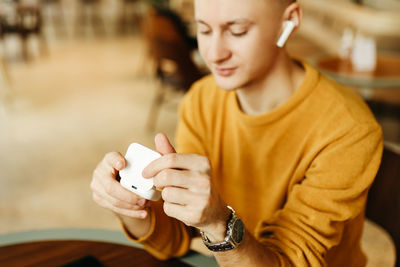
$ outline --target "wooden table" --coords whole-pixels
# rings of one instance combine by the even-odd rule
[[[0,266],[16,266],[20,267],[27,266],[61,266],[75,262],[81,259],[83,261],[83,257],[91,256],[99,262],[99,266],[143,266],[166,267],[171,266],[184,267],[189,265],[176,259],[165,261],[160,261],[153,257],[142,249],[124,245],[103,242],[87,241],[80,241],[63,240],[59,241],[44,241],[24,243],[0,247]],[[96,265],[91,265],[87,262],[82,262],[82,265],[75,266],[98,266]]]
[[[400,105],[400,54],[379,54],[377,58],[377,65],[375,70],[371,72],[359,72],[354,69],[350,61],[343,60],[336,56],[319,56],[311,60],[311,63],[317,67],[320,71],[340,83],[352,88],[363,96],[367,100],[379,101],[397,105]]]
[[[127,239],[121,231],[98,229],[47,229],[41,230],[13,233],[0,235],[0,266],[22,267],[27,266],[63,266],[84,258],[90,256],[99,262],[101,265],[90,265],[86,264],[74,266],[115,266],[119,267],[130,266],[199,266],[216,267],[217,264],[214,258],[205,256],[194,252],[190,252],[182,258],[165,261],[158,260],[145,251],[142,246]]]
[[[213,257],[208,257],[199,253],[191,252],[181,258],[165,262],[157,260],[143,250],[141,246],[128,240],[121,231],[98,229],[46,229],[41,230],[21,232],[5,234],[0,234],[0,266],[14,267],[35,266],[61,266],[89,255],[93,256],[104,266],[115,266],[119,267],[130,266],[195,266],[218,267],[217,263]],[[367,267],[393,266],[396,258],[395,246],[393,241],[385,230],[367,219],[364,226],[364,231],[361,243],[363,249],[368,258],[368,262]],[[191,249],[196,249],[193,245],[197,244],[198,251],[204,252],[201,240],[194,240]],[[209,253],[207,249],[205,253]]]

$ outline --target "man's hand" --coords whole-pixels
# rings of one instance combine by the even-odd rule
[[[167,138],[164,134],[158,134],[155,139],[156,146],[158,151],[169,151],[160,158],[154,161],[145,168],[143,172],[144,177],[154,177],[154,184],[158,189],[162,189],[162,197],[164,201],[164,211],[168,216],[173,217],[185,223],[186,225],[195,227],[205,232],[212,242],[223,241],[226,231],[226,223],[230,212],[220,197],[212,182],[210,161],[206,157],[192,154],[177,154]]]
[[[119,216],[126,216],[126,217],[143,219],[148,216],[148,211],[146,210],[147,200],[140,197],[122,187],[117,179],[119,171],[125,168],[126,162],[123,156],[120,153],[112,152],[105,155],[104,159],[100,162],[94,171],[91,186],[93,198],[96,203],[103,207],[111,210]]]

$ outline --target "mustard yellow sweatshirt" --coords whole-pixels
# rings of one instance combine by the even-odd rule
[[[213,180],[224,201],[234,208],[250,233],[262,244],[270,248],[280,259],[283,265],[285,256],[295,266],[365,266],[366,259],[360,248],[360,239],[363,229],[364,211],[367,193],[379,167],[383,144],[381,130],[367,106],[358,96],[329,79],[307,64],[303,64],[306,71],[304,82],[286,103],[272,111],[258,116],[245,115],[239,107],[235,91],[226,91],[218,88],[213,77],[209,76],[197,82],[186,95],[180,109],[180,119],[177,131],[176,142],[179,153],[196,153],[209,157],[213,170]],[[161,259],[182,256],[189,248],[193,231],[182,223],[165,215],[160,201],[152,208],[152,228],[148,235],[139,240],[151,254]]]

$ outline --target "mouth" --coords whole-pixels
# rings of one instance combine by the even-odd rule
[[[236,67],[232,68],[228,68],[216,67],[215,70],[217,75],[224,77],[228,77],[232,75],[233,75],[237,68]]]

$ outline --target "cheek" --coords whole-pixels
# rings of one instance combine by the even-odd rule
[[[240,43],[233,48],[233,52],[236,56],[242,66],[242,70],[249,75],[253,76],[253,75],[257,76],[265,74],[269,69],[275,59],[275,55],[277,54],[275,43],[273,39],[268,37],[263,36],[262,38],[253,38],[244,42]]]
[[[202,37],[199,35],[197,35],[198,47],[200,55],[205,59],[206,54],[205,54],[207,50],[207,43],[204,37]]]
[[[248,56],[250,60],[247,65],[247,70],[249,74],[249,75],[257,77],[262,76],[269,72],[271,67],[275,61],[275,57],[276,53],[275,53],[271,50],[264,48],[266,49],[253,50],[251,55]]]
[[[207,55],[209,48],[209,42],[206,38],[198,36],[197,38],[198,40],[198,46],[199,52],[202,58],[208,67],[210,67],[210,64],[207,59]]]
[[[232,40],[231,44],[232,54],[242,63],[249,65],[258,65],[262,63],[269,58],[269,54],[271,54],[271,41],[265,40],[261,38],[257,38],[260,36],[248,36],[248,38],[241,38],[234,40]]]

